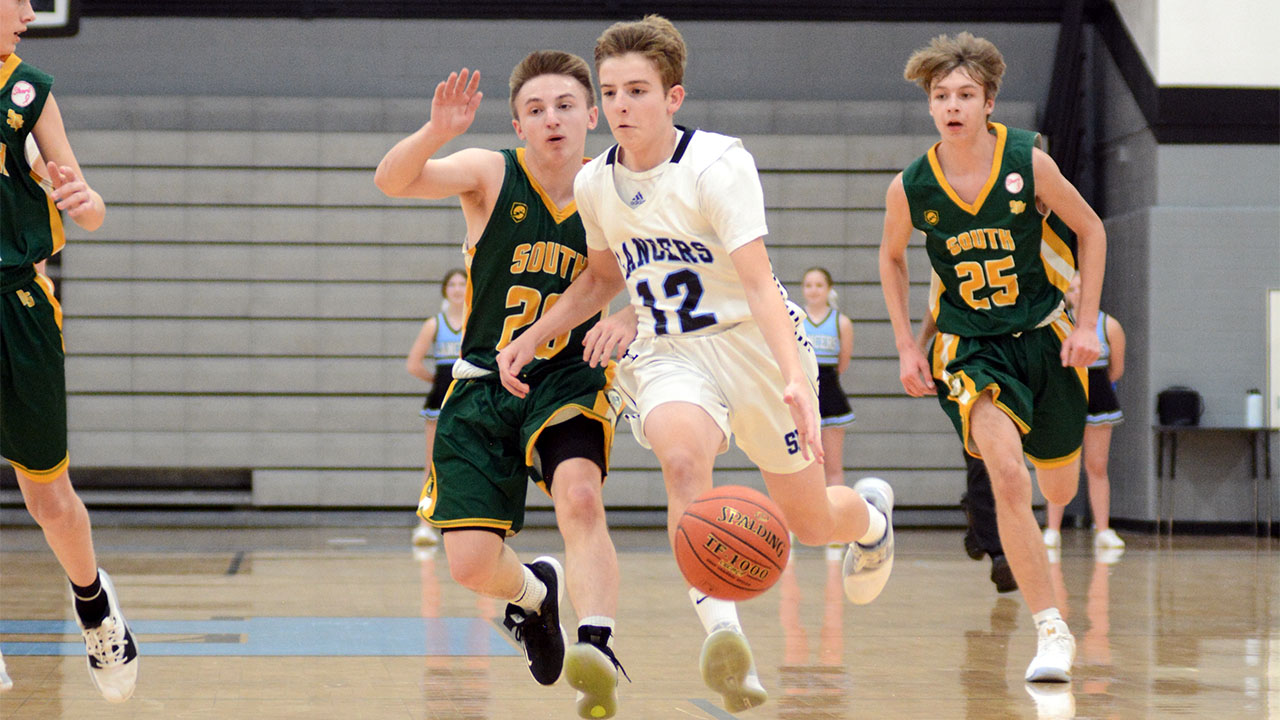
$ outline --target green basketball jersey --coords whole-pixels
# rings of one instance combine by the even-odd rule
[[[587,248],[584,229],[574,203],[560,210],[527,171],[523,148],[502,150],[506,165],[502,188],[482,236],[468,255],[467,319],[461,351],[463,359],[479,367],[496,370],[496,353],[533,324],[560,296],[587,265]],[[571,331],[543,344],[521,374],[533,378],[548,368],[582,361],[584,335],[598,319],[598,315]]]
[[[965,203],[947,182],[937,156],[937,144],[903,171],[903,183],[914,227],[926,233],[926,248],[938,283],[931,303],[939,331],[962,336],[987,336],[1017,333],[1034,328],[1057,308],[1075,268],[1072,238],[1061,236],[1065,227],[1055,218],[1044,216],[1037,210],[1031,149],[1040,141],[1037,134],[989,122],[989,128],[996,137],[995,157],[989,178],[973,204]]]
[[[62,249],[65,242],[61,217],[52,198],[48,195],[25,158],[25,141],[39,119],[51,90],[54,78],[10,54],[0,67],[0,161],[0,238],[0,268],[28,266],[47,258]]]

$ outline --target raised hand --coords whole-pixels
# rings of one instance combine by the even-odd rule
[[[448,78],[437,85],[432,101],[430,123],[435,129],[445,135],[454,136],[461,135],[471,126],[483,95],[478,89],[480,71],[470,72],[466,67],[459,72],[451,73]]]

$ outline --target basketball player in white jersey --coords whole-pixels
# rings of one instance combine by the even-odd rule
[[[606,359],[615,345],[624,352],[617,383],[635,412],[634,436],[658,456],[667,490],[669,536],[689,502],[711,488],[714,456],[726,450],[731,436],[761,470],[767,486],[799,541],[813,546],[835,541],[849,544],[844,566],[846,596],[858,605],[872,601],[886,584],[892,565],[892,491],[885,481],[868,478],[854,488],[825,486],[817,406],[815,356],[801,328],[800,309],[789,305],[772,269],[762,238],[767,232],[762,190],[753,159],[737,138],[675,127],[673,117],[685,97],[682,83],[686,49],[678,30],[664,18],[652,14],[640,21],[614,24],[598,39],[594,54],[604,109],[617,145],[584,167],[575,179],[575,198],[588,237],[588,266],[550,311],[498,355],[503,385],[520,397],[528,390],[517,376],[541,343],[580,323],[626,287],[639,318],[636,340],[601,331],[588,338],[588,360]],[[766,701],[734,604],[689,591],[707,634],[700,659],[703,678],[735,712]]]

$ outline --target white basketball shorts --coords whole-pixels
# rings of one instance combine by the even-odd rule
[[[730,437],[761,470],[781,474],[798,472],[814,461],[805,459],[789,407],[783,400],[784,385],[781,373],[756,323],[749,320],[714,334],[690,336],[658,336],[634,340],[618,369],[617,384],[634,412],[630,415],[634,435],[643,447],[651,448],[643,427],[652,409],[669,402],[684,402],[699,406],[711,417],[725,436],[719,452],[727,451]],[[799,327],[796,338],[803,369],[808,379],[812,406],[817,413],[817,362],[811,345]]]

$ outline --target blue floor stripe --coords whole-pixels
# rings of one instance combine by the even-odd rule
[[[232,620],[141,620],[130,623],[143,653],[150,656],[510,656],[520,654],[489,621],[474,618],[303,617],[256,617]],[[0,620],[0,633],[11,639],[0,644],[4,654],[13,656],[71,656],[84,654],[84,646],[74,621]],[[14,636],[35,634],[71,636],[65,641],[25,641]],[[187,636],[150,642],[149,635]]]

